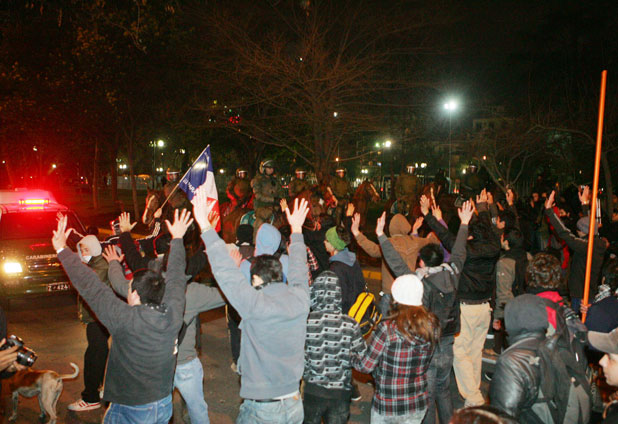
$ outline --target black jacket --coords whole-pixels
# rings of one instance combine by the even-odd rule
[[[466,247],[466,258],[459,281],[458,296],[460,301],[473,300],[488,300],[492,297],[496,281],[495,268],[500,255],[500,239],[490,230],[490,240],[468,240]],[[448,251],[453,252],[456,238],[448,229],[438,222],[433,215],[429,214],[425,218],[425,220],[438,237],[443,245]],[[483,207],[483,203],[478,204],[479,212],[478,219],[484,221],[483,225],[487,225],[489,229],[492,225],[489,216],[489,212]]]
[[[342,309],[343,313],[347,314],[349,310],[356,300],[359,294],[365,290],[366,286],[362,270],[354,254],[346,249],[331,257],[330,261],[329,270],[337,274],[342,292]]]
[[[538,398],[541,381],[541,371],[536,352],[545,338],[545,334],[536,332],[521,334],[511,339],[512,343],[510,347],[499,356],[491,383],[489,392],[491,405],[526,423],[534,423],[539,421],[534,414],[525,419]]]
[[[545,213],[558,236],[564,241],[573,252],[568,280],[569,295],[573,298],[583,298],[587,254],[588,238],[580,238],[575,236],[571,232],[556,215],[552,209],[546,209]],[[593,253],[589,296],[593,299],[598,290],[599,277],[603,263],[606,247],[605,241],[596,234],[593,240]]]
[[[423,305],[439,318],[442,336],[452,336],[459,332],[460,326],[460,311],[458,301],[449,309],[443,308],[437,309],[431,306],[441,304],[436,298],[444,293],[452,293],[457,291],[462,268],[466,258],[466,244],[468,233],[468,225],[460,225],[451,256],[451,261],[440,266],[419,268],[414,272],[422,279],[424,288],[423,297]],[[378,237],[385,261],[393,272],[395,277],[413,273],[385,235]]]

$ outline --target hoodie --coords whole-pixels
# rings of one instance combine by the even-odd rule
[[[257,232],[254,255],[256,257],[264,254],[271,255],[278,251],[281,244],[281,234],[275,227],[270,224],[262,224]],[[250,272],[251,264],[250,260],[243,260],[240,266],[241,271],[246,277],[247,281],[251,282],[251,276]],[[289,258],[287,254],[282,254],[279,259],[282,265],[284,277],[284,282],[287,281],[288,268]]]
[[[113,337],[105,377],[103,399],[110,402],[132,406],[142,405],[163,399],[172,392],[177,349],[177,339],[182,323],[185,306],[185,292],[187,278],[184,273],[186,264],[185,250],[181,239],[172,239],[165,281],[165,291],[161,307],[155,308],[148,305],[131,306],[117,297],[111,288],[103,284],[93,271],[81,262],[76,254],[65,248],[59,251],[58,256],[72,284]]]
[[[343,312],[347,313],[356,300],[359,294],[365,290],[366,286],[362,270],[356,258],[356,255],[345,248],[345,249],[330,257],[329,262],[330,262],[329,269],[337,275],[342,294],[342,302],[341,307]]]
[[[456,299],[460,276],[466,257],[466,245],[468,233],[468,225],[461,224],[459,228],[450,258],[450,262],[433,267],[417,268],[416,275],[423,281],[423,306],[435,314],[439,318],[442,337],[455,335],[460,329],[460,311],[459,304]],[[397,277],[413,272],[402,259],[390,241],[382,234],[379,240],[385,259]]]
[[[426,238],[417,237],[409,234],[412,228],[407,219],[401,214],[394,215],[389,224],[389,234],[392,236],[388,239],[405,262],[411,271],[415,270],[419,251],[426,245],[430,243],[439,243],[439,240],[432,234]],[[361,233],[356,238],[357,244],[370,256],[376,258],[382,257],[382,252],[379,245],[370,240]],[[391,293],[391,287],[395,277],[393,271],[383,259],[381,268],[382,282],[382,291],[385,293]]]
[[[342,313],[341,304],[341,291],[336,274],[330,271],[324,271],[316,279],[310,289],[311,310],[307,322],[307,331],[305,345],[305,366],[303,378],[306,383],[305,392],[319,397],[343,399],[350,398],[352,387],[351,382],[353,365],[359,361],[365,353],[366,345],[357,322],[349,316]]]

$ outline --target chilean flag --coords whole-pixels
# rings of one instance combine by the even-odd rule
[[[218,195],[215,183],[214,170],[211,157],[210,146],[207,146],[181,180],[178,185],[186,194],[189,200],[192,201],[196,189],[205,184],[206,188],[209,209],[215,214],[220,216],[219,210]],[[220,218],[216,227],[216,231],[220,231]]]

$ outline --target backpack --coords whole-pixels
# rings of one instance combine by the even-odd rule
[[[421,275],[418,271],[417,274],[421,279],[425,287],[429,287],[429,290],[425,289],[426,291],[436,293],[428,300],[428,304],[425,304],[426,298],[423,299],[423,306],[429,311],[435,314],[439,320],[442,333],[449,323],[453,323],[455,333],[459,332],[460,328],[459,318],[460,314],[459,302],[457,300],[457,290],[456,285],[451,292],[443,292],[426,277],[434,274]],[[445,271],[454,275],[454,271],[449,264],[443,264],[439,266]]]
[[[566,306],[544,299],[547,306],[556,311],[556,330],[554,334],[547,337],[539,347],[537,354],[540,360],[541,380],[540,384],[539,397],[531,409],[539,417],[539,411],[549,412],[554,424],[586,424],[590,417],[592,396],[589,382],[586,375],[587,365],[587,360],[584,353],[584,344],[581,339],[582,335],[580,325],[584,326],[575,313]]]
[[[354,319],[359,325],[363,336],[368,336],[381,320],[382,316],[376,305],[375,296],[367,291],[364,291],[359,294],[356,300],[349,310],[348,315]]]

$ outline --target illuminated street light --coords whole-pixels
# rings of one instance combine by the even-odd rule
[[[52,164],[52,168],[55,169],[56,169],[57,165],[56,167],[56,164]]]
[[[224,169],[220,169],[219,172],[220,174],[224,174],[225,172],[225,170]]]
[[[451,168],[452,146],[452,114],[458,109],[459,105],[457,101],[453,99],[449,99],[446,103],[445,102],[443,107],[447,111],[449,118],[449,167],[448,171],[449,185],[449,191],[451,188]]]
[[[389,148],[390,148],[392,144],[391,140],[386,140],[384,144],[384,147]]]
[[[165,144],[164,140],[158,140],[157,143],[157,147],[161,148],[165,146]]]
[[[334,111],[336,112],[333,112],[333,117],[337,118],[338,116],[338,112]]]

